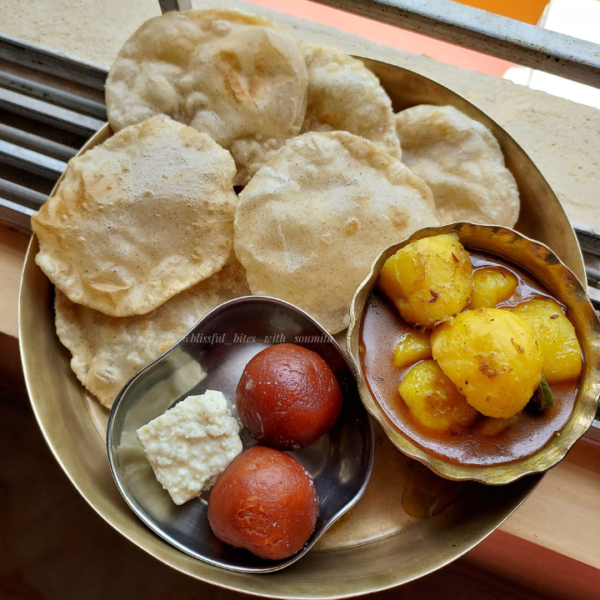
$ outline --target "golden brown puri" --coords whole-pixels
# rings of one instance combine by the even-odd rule
[[[322,132],[341,130],[366,138],[397,158],[401,159],[401,150],[396,131],[395,119],[390,99],[377,78],[362,62],[335,48],[313,45],[303,45],[308,72],[308,94],[306,115],[301,132],[317,131]]]
[[[213,9],[185,12],[171,12],[145,22],[125,43],[109,73],[106,86],[106,104],[110,123],[115,131],[157,115],[167,115],[208,135],[233,154],[238,170],[235,185],[244,185],[269,156],[288,139],[299,134],[306,110],[307,74],[302,51],[297,40],[285,27],[266,18],[228,10]]]
[[[232,184],[236,168],[230,154],[207,136],[168,118],[161,117],[125,128],[102,144],[71,160],[57,191],[32,220],[32,227],[40,242],[40,249],[35,261],[53,283],[71,300],[112,316],[124,317],[148,313],[178,293],[218,272],[230,257],[233,243],[233,218],[237,200]]]
[[[72,302],[57,289],[55,298],[56,330],[60,340],[72,353],[71,367],[79,380],[103,405],[110,408],[119,392],[131,377],[174,344],[200,319],[211,310],[227,300],[250,294],[243,267],[233,258],[222,270],[189,289],[182,292],[148,314],[130,317],[110,317],[100,312]]]
[[[511,227],[516,223],[520,207],[519,192],[513,176],[505,166],[503,154],[497,141],[486,127],[451,106],[418,105],[398,113],[396,118],[397,132],[403,150],[402,161],[431,188],[436,207],[442,224],[463,221],[478,223],[495,224]]]
[[[429,188],[402,163],[369,141],[345,132],[307,133],[288,142],[255,176],[241,193],[235,219],[235,253],[246,269],[249,286],[253,293],[278,297],[295,304],[307,311],[333,334],[344,329],[349,325],[349,306],[355,290],[368,273],[372,262],[382,250],[423,227],[438,225],[438,220]]]

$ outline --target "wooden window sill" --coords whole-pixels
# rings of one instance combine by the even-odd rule
[[[17,324],[19,288],[24,259],[30,236],[0,224],[0,333],[17,338],[18,330]]]

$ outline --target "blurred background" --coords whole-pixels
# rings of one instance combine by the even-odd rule
[[[389,25],[344,12],[306,0],[248,0],[254,4],[287,13],[292,16],[335,27],[345,32],[360,35],[375,42],[416,54],[422,54],[448,64],[508,79],[516,83],[600,109],[600,90],[538,71],[514,65],[508,62],[415,33],[404,31]],[[600,0],[499,0],[455,0],[461,3],[547,29],[600,44]]]

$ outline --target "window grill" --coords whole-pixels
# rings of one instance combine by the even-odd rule
[[[68,161],[91,135],[95,133],[106,120],[103,92],[107,71],[71,59],[58,53],[38,48],[6,35],[0,35],[0,220],[23,231],[30,231],[30,218],[46,200],[53,186],[64,170]]]

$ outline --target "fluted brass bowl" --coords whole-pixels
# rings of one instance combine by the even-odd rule
[[[509,484],[527,475],[542,472],[556,465],[591,425],[597,410],[600,393],[600,324],[584,288],[575,276],[547,246],[530,239],[514,230],[502,227],[467,223],[454,223],[446,226],[427,228],[418,231],[408,238],[385,249],[373,263],[370,273],[357,290],[351,304],[350,321],[347,337],[347,349],[357,376],[360,396],[367,409],[379,423],[395,446],[405,454],[424,464],[443,477],[455,480],[472,480],[491,485]],[[400,432],[388,419],[369,389],[359,355],[359,341],[362,318],[370,295],[377,282],[380,270],[387,259],[412,241],[445,233],[456,233],[466,250],[479,250],[506,260],[530,274],[541,283],[562,303],[567,307],[581,345],[584,357],[584,365],[572,414],[563,429],[544,446],[527,458],[504,464],[489,466],[475,466],[459,465],[430,454]]]

